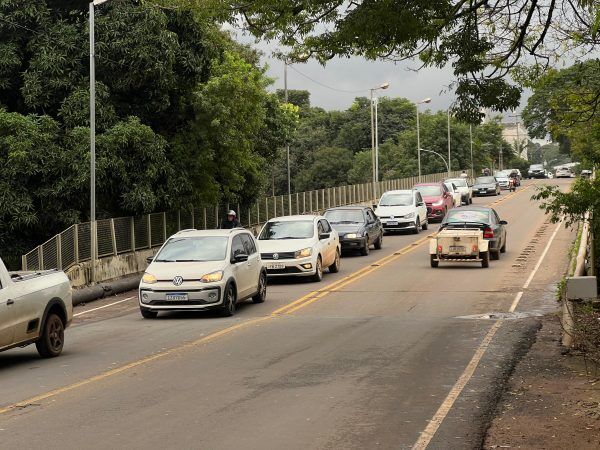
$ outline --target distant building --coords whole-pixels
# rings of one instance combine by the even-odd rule
[[[520,157],[524,159],[528,159],[527,150],[527,146],[530,141],[527,131],[519,122],[506,122],[501,124],[502,126],[502,136],[514,149],[521,148]]]

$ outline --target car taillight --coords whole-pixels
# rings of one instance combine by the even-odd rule
[[[438,245],[437,249],[438,253],[442,253],[443,249],[442,245]]]
[[[494,233],[492,229],[488,227],[484,229],[484,233],[483,237],[487,239],[494,238]]]

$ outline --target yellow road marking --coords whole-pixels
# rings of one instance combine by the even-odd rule
[[[419,247],[436,233],[431,233],[424,237],[361,269],[321,289],[309,293],[289,304],[276,310],[268,316],[249,320],[223,329],[209,335],[162,352],[157,353],[69,385],[58,388],[22,401],[0,408],[0,415],[22,408],[30,404],[36,403],[105,379],[187,349],[208,343],[220,337],[240,329],[269,320],[281,315],[290,314],[324,297],[331,292],[334,292],[358,280]],[[502,200],[506,200],[530,187],[531,185],[505,196]]]

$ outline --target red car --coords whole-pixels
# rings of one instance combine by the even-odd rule
[[[442,182],[435,182],[433,183],[420,183],[415,185],[414,188],[420,192],[426,204],[428,217],[429,220],[442,220],[446,214],[447,211],[453,207],[453,198],[446,185]]]

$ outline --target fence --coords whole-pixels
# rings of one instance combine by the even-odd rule
[[[240,209],[239,205],[210,206],[185,211],[155,213],[137,217],[124,217],[97,221],[97,254],[99,258],[117,255],[160,246],[171,235],[182,229],[211,229],[218,228],[222,217],[230,207],[235,207],[240,221],[244,226],[251,227],[256,226],[278,216],[313,213],[334,207],[375,201],[384,191],[399,189],[411,189],[418,180],[417,176],[374,183],[350,185],[318,190],[264,198],[246,209]],[[82,262],[89,261],[91,257],[91,239],[90,222],[73,225],[21,257],[23,270],[41,270],[55,268],[65,270]],[[448,175],[444,173],[422,175],[422,182],[439,181]],[[453,172],[451,176],[458,176],[461,172]]]

